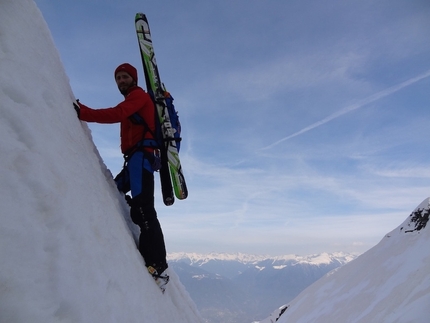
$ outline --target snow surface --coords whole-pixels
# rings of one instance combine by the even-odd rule
[[[277,322],[282,323],[329,323],[336,322],[343,323],[430,323],[430,223],[419,231],[413,219],[414,213],[418,210],[429,210],[429,199],[425,199],[400,226],[385,236],[380,243],[354,260],[328,274],[303,291],[299,296],[292,301]],[[274,323],[279,315],[279,308],[268,318],[260,323]]]
[[[128,220],[128,208],[114,186],[111,174],[103,163],[92,141],[88,127],[79,121],[72,106],[74,95],[45,21],[32,0],[2,0],[0,4],[0,182],[1,223],[0,228],[0,323],[34,322],[159,322],[203,322],[188,294],[173,271],[169,268],[171,280],[163,295],[146,270],[135,243],[135,228]]]

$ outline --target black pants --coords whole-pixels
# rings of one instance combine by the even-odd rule
[[[154,175],[152,171],[148,170],[147,163],[143,155],[138,152],[131,157],[122,170],[115,179],[119,190],[126,194],[131,188],[132,196],[130,214],[132,221],[140,227],[139,250],[145,262],[146,266],[152,266],[157,269],[158,273],[162,273],[167,267],[165,246],[163,233],[154,207]],[[136,167],[140,165],[143,167]]]
[[[154,207],[154,200],[152,194],[152,199],[142,191],[142,194],[133,198],[132,201],[132,206],[130,210],[130,214],[133,221],[135,223],[139,226],[141,231],[139,239],[139,250],[146,263],[146,266],[152,266],[156,268],[159,273],[161,273],[167,268],[166,257],[166,253],[163,233]]]

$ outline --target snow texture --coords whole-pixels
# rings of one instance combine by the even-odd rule
[[[422,202],[400,226],[385,236],[379,244],[349,263],[326,275],[301,293],[298,297],[291,302],[283,315],[279,318],[278,323],[310,323],[314,322],[323,323],[341,322],[356,323],[430,323],[430,228],[428,224],[430,209],[428,198]],[[272,316],[262,322],[272,322]]]
[[[46,23],[32,0],[2,0],[0,4],[0,197],[1,222],[0,229],[0,323],[34,322],[157,322],[161,323],[174,322],[203,322],[194,305],[173,270],[169,269],[171,280],[164,295],[146,270],[135,243],[134,226],[128,220],[128,208],[115,187],[111,174],[103,163],[92,141],[88,127],[79,121],[72,106],[74,96]]]

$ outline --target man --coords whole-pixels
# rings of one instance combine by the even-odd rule
[[[131,207],[130,214],[133,222],[139,226],[141,230],[139,241],[139,250],[142,255],[148,270],[153,276],[159,286],[167,283],[169,278],[165,272],[168,266],[166,260],[166,253],[163,234],[154,206],[154,170],[158,170],[157,145],[154,139],[155,127],[155,108],[152,99],[141,87],[137,86],[138,78],[136,68],[125,62],[116,68],[114,75],[119,91],[124,95],[125,100],[112,108],[94,110],[80,103],[76,109],[80,120],[101,123],[120,123],[121,147],[125,159],[124,168],[115,179],[118,189],[125,194],[131,190],[132,199],[128,201]],[[140,122],[135,121],[138,117]]]

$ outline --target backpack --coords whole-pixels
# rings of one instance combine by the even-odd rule
[[[178,153],[180,149],[180,141],[183,139],[180,137],[181,131],[181,125],[179,119],[178,113],[175,109],[173,102],[173,98],[168,91],[164,91],[164,101],[167,108],[170,119],[171,126],[174,131],[173,138],[164,139],[162,133],[161,125],[157,110],[154,96],[152,92],[147,93],[151,96],[151,98],[154,104],[155,114],[154,112],[155,120],[155,133],[151,130],[144,119],[136,112],[128,118],[135,124],[143,125],[145,128],[143,136],[144,137],[146,132],[150,132],[154,139],[155,140],[147,139],[142,139],[142,141],[137,144],[137,147],[148,147],[157,148],[163,150],[166,146],[166,141],[175,140]]]
[[[171,125],[174,130],[174,136],[173,140],[176,142],[176,146],[179,154],[180,147],[180,143],[182,139],[180,136],[181,132],[181,125],[179,119],[178,113],[175,109],[174,105],[173,104],[173,98],[169,92],[165,91],[164,94],[166,106],[169,114],[170,120]],[[156,118],[156,125],[157,129],[159,128],[161,135],[161,128],[159,120],[159,118]],[[155,114],[158,116],[158,113]]]

